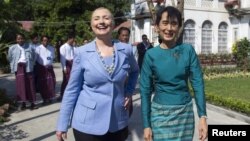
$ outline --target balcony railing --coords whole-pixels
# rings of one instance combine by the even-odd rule
[[[224,6],[224,2],[219,0],[185,0],[185,5],[184,3],[185,8],[195,8],[207,10],[225,10]]]
[[[213,8],[213,1],[209,0],[201,0],[201,7],[206,8]]]
[[[196,6],[196,0],[185,0],[185,5],[190,6]]]

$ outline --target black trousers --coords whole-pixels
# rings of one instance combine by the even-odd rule
[[[125,141],[127,139],[128,135],[128,127],[126,127],[118,131],[111,133],[113,132],[107,132],[106,134],[102,135],[97,135],[87,134],[79,131],[75,129],[73,129],[73,133],[75,138],[75,141]]]

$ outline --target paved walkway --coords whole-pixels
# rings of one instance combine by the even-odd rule
[[[40,107],[39,109],[31,111],[32,110],[27,110],[17,113],[12,113],[10,118],[12,120],[0,126],[0,141],[56,141],[55,130],[57,118],[60,106],[60,103],[54,103],[47,106]],[[226,110],[222,108],[208,104],[207,103],[208,120],[208,124],[250,124],[250,118],[232,111]],[[141,95],[137,94],[133,96],[134,104],[134,111],[130,121],[129,126],[131,133],[127,141],[143,141],[142,134],[143,130],[142,126],[140,108],[140,96]],[[9,95],[12,96],[15,94],[15,89],[14,76],[10,74],[5,75],[0,75],[0,88],[6,88]],[[56,90],[58,96],[61,82],[62,81],[61,72],[59,64],[55,64],[55,71],[57,79],[57,85]],[[71,128],[68,134],[68,141],[72,141],[74,140]],[[196,129],[197,129],[198,118],[197,118],[196,107],[194,106],[196,117]],[[194,141],[198,141],[197,130],[196,130],[195,133]],[[38,103],[42,103],[39,100]]]

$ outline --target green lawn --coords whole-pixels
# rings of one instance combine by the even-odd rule
[[[222,78],[209,80],[205,80],[205,89],[206,93],[209,93],[214,94],[220,96],[224,96],[222,97],[228,98],[230,97],[234,99],[238,99],[243,101],[250,102],[250,77],[238,77],[234,78]]]

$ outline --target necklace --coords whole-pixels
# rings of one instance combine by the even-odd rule
[[[98,54],[104,67],[104,68],[108,73],[110,75],[113,73],[115,64],[115,51],[113,46],[112,60],[112,64],[111,65],[107,65],[104,60],[104,59],[101,55],[101,53],[99,49],[97,48],[99,47],[96,47],[97,51]]]

